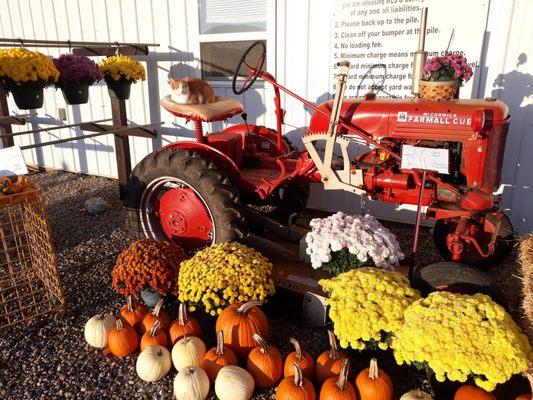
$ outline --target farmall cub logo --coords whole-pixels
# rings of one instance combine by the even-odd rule
[[[397,122],[413,124],[434,125],[444,125],[467,126],[471,125],[471,118],[470,116],[453,113],[426,112],[420,113],[411,113],[404,111],[399,111],[397,114]]]

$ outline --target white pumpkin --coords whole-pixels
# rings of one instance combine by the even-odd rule
[[[243,368],[231,365],[224,367],[219,371],[215,381],[215,392],[219,400],[246,400],[250,399],[253,393],[255,384],[252,376]]]
[[[178,370],[190,366],[199,366],[206,353],[206,347],[203,341],[197,337],[191,336],[189,337],[184,337],[174,344],[172,351],[172,360],[174,367]]]
[[[401,396],[400,400],[433,400],[433,398],[428,394],[424,392],[419,389],[415,390],[412,390],[408,392]]]
[[[189,366],[178,370],[178,371],[173,383],[174,393],[177,400],[205,400],[208,394],[210,387],[209,379],[205,371],[199,367],[195,366]]]
[[[141,379],[147,382],[154,382],[166,376],[171,367],[171,359],[170,352],[165,347],[158,345],[152,345],[143,350],[138,357],[136,363],[136,372]]]
[[[84,336],[87,343],[93,347],[100,348],[106,347],[108,335],[111,330],[115,325],[116,319],[112,314],[108,313],[95,315],[86,322],[84,330]]]

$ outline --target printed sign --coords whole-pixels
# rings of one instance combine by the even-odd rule
[[[472,121],[470,116],[456,114],[456,113],[423,112],[415,113],[410,113],[403,111],[397,113],[397,122],[402,123],[417,124],[446,125],[469,126]]]
[[[0,149],[0,176],[23,175],[29,173],[21,150],[19,146],[13,146],[9,147]]]
[[[449,174],[449,149],[444,149],[421,147],[409,145],[403,145],[402,148],[401,169],[415,169],[431,171],[435,171],[444,174]]]

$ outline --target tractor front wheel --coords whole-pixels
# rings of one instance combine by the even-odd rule
[[[239,209],[239,195],[224,173],[219,170],[214,163],[191,151],[167,149],[150,154],[135,167],[128,182],[124,204],[128,210],[127,225],[137,238],[148,237],[158,241],[167,240],[174,242],[190,252],[212,244],[235,240],[244,236],[246,232],[244,218]]]

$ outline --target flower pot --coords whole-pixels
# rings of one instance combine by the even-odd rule
[[[63,96],[67,104],[71,105],[84,104],[88,102],[89,92],[89,84],[87,83],[75,82],[71,82],[67,87],[61,88]]]
[[[437,101],[447,101],[453,99],[457,91],[458,86],[456,81],[450,80],[452,81],[420,81],[420,94],[422,98],[426,100]]]
[[[141,297],[146,305],[146,306],[151,308],[155,307],[155,306],[162,297],[159,293],[155,292],[150,286],[150,288],[146,288],[141,290],[140,293]]]
[[[18,108],[23,109],[37,109],[42,107],[44,101],[43,88],[29,85],[17,85],[12,87],[11,92],[13,96],[15,102]]]
[[[106,83],[108,87],[108,91],[111,98],[113,98],[125,100],[129,99],[131,90],[131,86],[132,82],[130,81],[118,80],[118,81],[113,79],[105,78]]]

